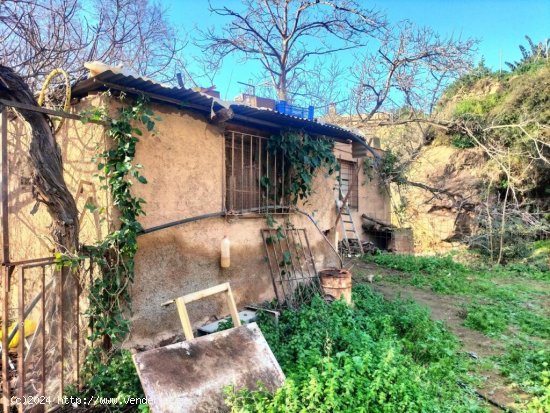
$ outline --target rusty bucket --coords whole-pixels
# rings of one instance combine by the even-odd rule
[[[351,304],[352,280],[350,271],[343,269],[329,268],[319,271],[320,282],[323,289],[324,294],[338,299],[343,296],[347,304]]]

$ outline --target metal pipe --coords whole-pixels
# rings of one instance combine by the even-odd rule
[[[26,319],[31,312],[39,301],[41,300],[41,297],[42,293],[38,293],[24,311],[23,316]],[[15,324],[13,329],[8,333],[8,343],[12,341],[12,340],[15,336],[18,330],[19,326],[18,324]],[[45,290],[49,289],[53,282],[51,280],[45,288]],[[26,267],[20,267],[22,270]]]
[[[19,272],[18,305],[19,309],[18,313],[19,319],[19,330],[20,330],[18,347],[17,351],[18,355],[18,395],[20,400],[24,400],[25,390],[25,365],[24,360],[25,332],[24,299],[25,295],[24,291],[25,279],[25,268],[21,266]],[[23,403],[18,403],[18,408],[19,412],[23,413]],[[8,351],[7,347],[4,351]]]
[[[2,258],[3,264],[9,263],[10,259],[9,240],[9,215],[8,192],[8,183],[9,178],[8,161],[7,130],[7,111],[4,107],[1,114],[1,120],[2,124],[1,129],[1,144],[2,156],[1,160],[2,164],[1,169],[1,175],[2,181],[1,185],[2,203],[2,223],[3,245],[3,256]]]
[[[295,275],[298,273],[297,270],[298,266],[296,265],[295,265],[293,256],[288,237],[288,233],[284,226],[283,225],[282,230],[284,234],[284,241],[285,239],[287,245],[287,249],[289,253],[291,266]],[[298,283],[296,283],[296,287],[298,287]],[[294,287],[293,287],[291,284],[291,288],[296,288]],[[302,272],[302,276],[303,278],[303,274]]]
[[[218,212],[205,214],[183,219],[175,221],[145,229],[138,233],[138,236],[144,235],[165,229],[184,224],[198,221],[211,218],[224,216],[227,212],[222,211]]]
[[[59,283],[58,287],[59,311],[59,318],[58,329],[59,341],[58,341],[60,357],[60,396],[63,396],[64,392],[64,337],[63,333],[64,327],[64,320],[63,311],[64,313],[63,287],[66,277],[66,269],[64,266],[60,271]]]
[[[282,301],[279,295],[279,293],[275,280],[276,276],[273,271],[272,261],[270,256],[264,229],[261,232],[265,250],[266,250],[267,257],[271,275],[273,288],[276,295],[278,301]]]
[[[281,272],[281,260],[280,262],[277,254],[276,243],[280,243],[277,237],[276,231],[272,229],[269,229],[268,231],[271,242],[273,246],[273,250],[275,259],[275,262],[277,266],[277,270],[279,271],[278,277],[284,299],[286,300],[287,297],[284,286],[284,282],[285,282]],[[272,234],[273,231],[275,231],[275,235]],[[285,259],[282,256],[281,259]]]
[[[145,229],[138,233],[138,236],[141,236],[176,226],[211,218],[236,215],[225,211],[218,212],[200,215],[175,221]],[[318,231],[329,245],[338,258],[340,263],[340,268],[343,268],[343,262],[339,253],[330,242],[314,220],[312,216],[296,207],[267,206],[263,208],[254,208],[241,211],[238,215],[250,213],[255,213],[264,212],[267,210],[273,210],[288,209],[288,213],[297,212],[308,217]]]
[[[45,396],[46,388],[46,367],[45,356],[46,352],[45,350],[46,342],[45,337],[46,331],[46,327],[45,323],[46,321],[45,317],[46,295],[45,296],[46,288],[45,284],[46,276],[45,271],[45,267],[46,266],[42,267],[41,292],[42,301],[41,312],[41,323],[42,327],[41,340],[41,355],[42,353],[41,362],[41,396]]]
[[[339,260],[340,264],[340,268],[343,268],[343,261],[340,255],[333,245],[332,244],[327,238],[323,232],[319,227],[311,215],[310,215],[306,212],[299,209],[299,208],[295,207],[294,209],[295,211],[304,215],[309,218],[309,219],[314,225],[319,232],[330,246],[333,251],[337,256]]]
[[[45,108],[39,106],[29,105],[24,103],[2,99],[0,99],[0,105],[2,105],[19,109],[31,111],[45,114],[55,116],[77,120],[84,122],[97,124],[105,126],[110,126],[111,122],[107,121],[88,119],[82,116],[63,111],[54,110]]]
[[[9,344],[8,335],[8,330],[9,300],[9,282],[10,276],[14,269],[14,267],[7,267],[2,270],[3,280],[3,285],[2,292],[3,296],[2,309],[2,381],[2,397],[3,413],[9,413],[11,409],[10,407],[11,403],[10,384],[8,377],[8,366],[9,362],[8,351]]]

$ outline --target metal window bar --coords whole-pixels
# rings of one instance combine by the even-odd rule
[[[232,131],[225,134],[226,173],[226,189],[225,200],[226,210],[238,212],[246,210],[255,209],[260,213],[268,210],[273,213],[286,213],[288,204],[285,192],[285,169],[284,160],[281,155],[272,154],[267,148],[267,142],[268,138]]]
[[[267,261],[270,270],[275,295],[279,303],[287,305],[292,308],[298,308],[314,294],[321,292],[315,261],[305,229],[298,229],[291,227],[277,229],[261,229]]]

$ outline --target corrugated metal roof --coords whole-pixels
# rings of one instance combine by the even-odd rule
[[[190,89],[172,87],[168,87],[158,83],[138,77],[105,71],[93,77],[77,82],[72,88],[72,95],[75,97],[82,97],[93,91],[103,91],[109,89],[120,90],[137,93],[143,93],[158,98],[162,98],[173,103],[178,103],[184,106],[189,106],[199,110],[210,112],[213,102],[215,111],[225,106],[221,101],[210,96]]]
[[[93,77],[77,82],[72,88],[73,97],[82,97],[91,92],[111,89],[124,91],[130,93],[143,93],[154,99],[178,105],[184,108],[202,112],[208,115],[213,111],[215,112],[223,108],[230,108],[235,114],[233,120],[244,124],[281,129],[294,129],[301,130],[314,135],[323,135],[338,140],[360,140],[364,141],[364,137],[358,133],[335,125],[323,123],[280,113],[270,109],[252,107],[241,103],[224,101],[194,90],[183,88],[170,87],[142,78],[109,71],[105,71]]]

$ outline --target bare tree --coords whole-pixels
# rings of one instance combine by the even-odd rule
[[[473,53],[476,41],[472,39],[463,39],[451,37],[443,38],[429,28],[418,28],[408,21],[404,21],[384,30],[377,49],[358,58],[359,63],[355,69],[355,104],[357,115],[367,122],[381,111],[388,111],[405,107],[408,113],[428,115],[432,113],[434,106],[443,91],[448,85],[471,67]]]
[[[198,43],[204,52],[212,56],[214,66],[229,55],[238,54],[246,61],[259,61],[266,74],[270,79],[279,99],[284,100],[288,99],[302,76],[301,70],[315,57],[331,55],[338,52],[355,49],[365,45],[369,35],[373,34],[385,25],[385,21],[377,11],[362,9],[355,0],[317,0],[313,1],[297,0],[243,0],[243,6],[240,10],[226,6],[215,7],[210,4],[211,12],[232,20],[220,30],[213,28],[203,31]]]
[[[0,63],[11,67],[34,89],[51,70],[59,67],[64,69],[75,79],[84,73],[83,62],[93,60],[99,60],[109,64],[121,64],[141,75],[155,77],[163,81],[175,81],[175,74],[184,63],[181,52],[186,43],[167,19],[166,11],[157,4],[153,4],[146,0],[93,0],[88,2],[83,0],[6,0],[0,3],[0,40],[3,46],[0,52]]]

